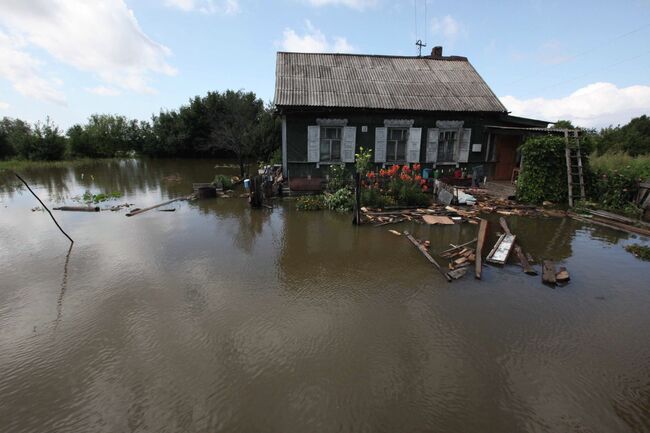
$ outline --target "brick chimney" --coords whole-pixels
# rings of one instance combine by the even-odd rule
[[[434,46],[431,53],[431,58],[436,59],[441,59],[443,56],[443,47],[441,46]]]

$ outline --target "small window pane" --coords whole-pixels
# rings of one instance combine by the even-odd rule
[[[330,159],[330,157],[329,152],[330,152],[328,140],[321,140],[320,149],[320,160],[322,161],[326,161]]]
[[[404,142],[400,142],[397,146],[397,150],[396,159],[398,161],[402,161],[406,160],[406,145]]]
[[[341,141],[339,140],[332,140],[331,149],[331,160],[336,161],[340,160],[341,158]]]

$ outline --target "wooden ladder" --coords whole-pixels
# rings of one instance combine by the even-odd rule
[[[580,146],[578,131],[574,130],[575,143],[571,144],[569,138],[569,131],[567,128],[564,132],[565,140],[565,154],[567,170],[568,198],[569,206],[574,207],[574,200],[577,194],[575,193],[579,192],[579,200],[586,200],[582,156]],[[579,186],[579,191],[574,190]]]

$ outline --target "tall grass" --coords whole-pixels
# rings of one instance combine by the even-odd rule
[[[650,155],[640,155],[635,157],[622,153],[607,153],[599,156],[592,155],[589,160],[592,170],[597,173],[612,173],[616,172],[625,174],[632,177],[643,180],[650,179]]]

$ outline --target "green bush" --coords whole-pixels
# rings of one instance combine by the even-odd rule
[[[225,190],[232,189],[233,184],[232,180],[229,176],[223,175],[216,175],[212,183],[218,186],[221,185],[224,191]]]
[[[591,158],[591,166],[594,172],[592,190],[592,196],[603,208],[625,214],[631,217],[638,217],[642,211],[634,204],[638,191],[638,183],[650,178],[650,155],[634,157],[624,154],[606,154]]]
[[[310,195],[299,197],[296,201],[296,209],[300,211],[313,211],[322,210],[326,208],[323,195]]]
[[[324,203],[327,208],[339,212],[348,212],[352,210],[354,206],[354,200],[352,191],[347,187],[345,187],[340,189],[333,193],[325,193],[324,199]]]
[[[334,164],[329,166],[328,177],[327,190],[332,193],[341,190],[349,185],[349,175],[346,173],[344,164]]]
[[[560,203],[567,201],[567,179],[564,138],[555,136],[539,136],[530,138],[520,147],[524,163],[524,168],[517,182],[517,196],[520,201],[532,203],[540,203],[545,200]]]
[[[383,208],[389,206],[393,206],[397,205],[397,201],[392,197],[388,195],[382,194],[379,189],[371,188],[373,189],[362,189],[361,194],[361,205],[374,208]]]

